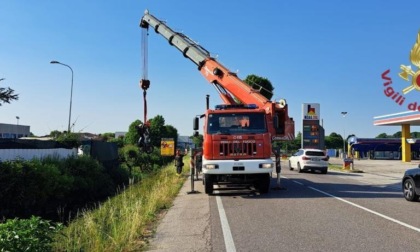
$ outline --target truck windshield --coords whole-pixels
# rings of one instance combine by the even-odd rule
[[[261,113],[224,113],[222,114],[209,114],[207,129],[207,134],[250,134],[263,133],[267,132],[267,129],[265,121],[265,114]]]

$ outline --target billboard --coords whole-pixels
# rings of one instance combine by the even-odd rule
[[[302,103],[302,133],[301,148],[310,148],[323,149],[325,144],[325,139],[323,127],[320,124],[320,103]]]
[[[320,104],[318,103],[303,103],[302,108],[302,116],[303,120],[319,120],[320,118]]]
[[[162,138],[161,141],[161,156],[174,156],[175,154],[175,143],[173,138]]]

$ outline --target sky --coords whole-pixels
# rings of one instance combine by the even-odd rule
[[[73,71],[73,85],[71,123],[73,132],[101,133],[127,131],[130,124],[137,119],[144,120],[143,94],[139,82],[143,75],[140,21],[146,8],[154,16],[163,21],[173,30],[184,33],[211,53],[222,64],[243,79],[248,75],[253,74],[269,79],[274,87],[273,99],[286,99],[289,107],[289,116],[294,118],[296,134],[302,131],[302,103],[320,103],[319,115],[326,134],[353,134],[362,138],[375,137],[382,133],[393,134],[402,129],[398,126],[373,126],[374,117],[407,111],[409,103],[420,102],[420,92],[416,89],[404,95],[404,104],[399,104],[390,96],[385,95],[386,88],[391,87],[400,94],[410,83],[398,77],[401,65],[410,65],[415,73],[418,69],[410,60],[410,53],[420,31],[420,0],[397,1],[393,0],[334,0],[312,1],[308,0],[224,1],[219,0],[207,1],[122,0],[118,1],[104,0],[41,1],[1,0],[0,5],[0,80],[0,87],[11,87],[19,96],[19,100],[0,105],[0,123],[29,125],[31,132],[37,136],[47,135],[54,130],[64,131],[68,128],[72,74],[70,68],[49,62],[56,60],[71,67]],[[161,114],[165,120],[165,124],[174,126],[180,135],[193,135],[193,118],[205,112],[205,96],[210,95],[210,107],[223,103],[213,86],[207,82],[197,69],[196,65],[186,58],[160,35],[150,29],[148,39],[148,79],[152,82],[147,94],[149,119]],[[381,76],[387,69],[392,82],[386,86]],[[411,127],[411,131],[420,131],[417,127]],[[348,112],[344,118],[340,112]]]

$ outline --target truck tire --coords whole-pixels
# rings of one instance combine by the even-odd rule
[[[213,192],[213,181],[211,175],[207,174],[204,175],[204,179],[205,193],[208,194],[212,194]]]
[[[268,193],[270,186],[270,175],[268,174],[261,174],[258,179],[258,183],[257,187],[259,191],[261,194],[265,194]]]

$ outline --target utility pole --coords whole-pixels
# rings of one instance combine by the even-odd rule
[[[344,129],[343,138],[343,159],[347,158],[346,157],[346,152],[345,143],[346,139],[345,134],[345,121],[344,124],[343,131]],[[344,119],[345,117],[347,113],[348,112],[342,112],[341,113],[343,116]]]

